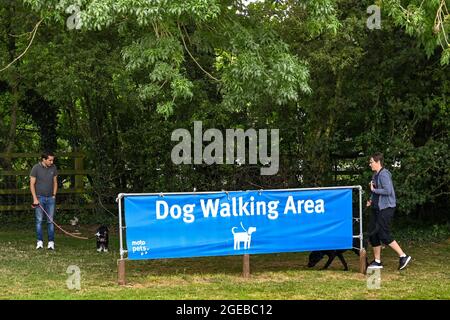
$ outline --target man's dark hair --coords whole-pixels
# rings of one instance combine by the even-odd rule
[[[53,152],[49,151],[44,151],[43,153],[42,151],[41,158],[42,159],[43,159],[47,160],[49,156],[55,157],[53,156],[55,156]]]
[[[383,153],[377,152],[375,153],[370,157],[376,162],[380,162],[382,166],[383,164],[384,166],[384,160]]]

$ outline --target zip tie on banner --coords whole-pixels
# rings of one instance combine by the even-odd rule
[[[158,195],[161,197],[164,197],[164,194],[162,192]]]
[[[263,189],[260,189],[258,193],[260,197],[262,195]]]
[[[226,191],[224,192],[228,195],[227,196],[228,201],[230,201],[230,196],[228,191]]]

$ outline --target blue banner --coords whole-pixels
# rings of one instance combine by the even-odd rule
[[[133,260],[142,259],[171,258],[252,254],[338,249],[348,249],[352,247],[352,188],[347,189],[288,190],[202,193],[193,194],[138,195],[124,195],[124,202],[128,258]]]

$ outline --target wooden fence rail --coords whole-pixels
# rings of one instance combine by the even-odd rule
[[[28,177],[30,173],[32,166],[40,160],[41,153],[0,153],[0,163],[7,163],[9,168],[0,168],[0,212],[6,212],[23,211],[30,210],[31,196]],[[65,153],[57,154],[57,163],[59,180],[61,184],[61,177],[67,178],[64,184],[59,186],[58,193],[60,196],[60,201],[58,201],[57,208],[63,210],[91,209],[95,207],[94,201],[89,202],[85,200],[93,197],[93,189],[86,185],[88,176],[94,172],[84,169],[84,162],[85,154],[82,152]],[[58,162],[59,158],[64,165],[62,167]],[[20,169],[14,170],[15,167]]]

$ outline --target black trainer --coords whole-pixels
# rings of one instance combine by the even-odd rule
[[[399,260],[399,268],[397,269],[401,270],[405,268],[411,260],[411,256],[407,255],[404,257],[400,257]]]
[[[383,267],[382,263],[379,263],[374,260],[368,265],[367,269],[368,268],[373,269],[382,269]]]

